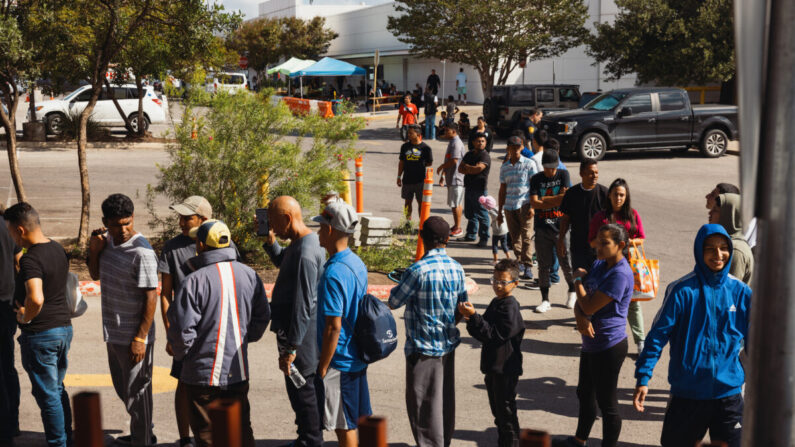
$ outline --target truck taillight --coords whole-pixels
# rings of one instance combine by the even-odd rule
[[[157,98],[153,98],[152,101],[157,104],[157,105],[162,106],[162,102],[161,100]]]

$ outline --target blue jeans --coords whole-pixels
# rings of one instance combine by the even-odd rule
[[[473,240],[477,234],[484,243],[488,240],[490,233],[490,219],[487,210],[479,203],[478,199],[483,195],[487,195],[487,191],[475,190],[471,188],[465,188],[464,207],[464,214],[468,221],[465,237]]]
[[[427,141],[428,139],[432,140],[436,138],[436,133],[435,120],[436,116],[435,114],[431,115],[425,114],[425,135],[424,137]]]
[[[558,259],[557,253],[556,250],[553,254],[554,258],[554,262],[551,268],[550,273],[550,281],[553,283],[558,283],[560,282],[560,278],[559,273],[560,263]]]
[[[43,331],[38,333],[28,333],[23,331],[18,338],[20,346],[22,364],[30,379],[32,387],[32,393],[41,411],[47,445],[51,447],[60,447],[72,445],[72,414],[68,395],[64,387],[63,382],[67,367],[67,356],[71,343],[73,331],[71,326],[66,326]]]

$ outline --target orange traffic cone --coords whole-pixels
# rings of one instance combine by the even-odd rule
[[[420,217],[419,230],[422,230],[425,220],[430,217],[431,209],[431,203],[433,188],[433,168],[426,168],[426,174],[423,187],[421,208],[420,211]],[[415,261],[419,261],[423,257],[425,250],[421,235],[418,235]]]
[[[28,103],[30,102],[30,94],[27,94],[26,97],[25,102]]]

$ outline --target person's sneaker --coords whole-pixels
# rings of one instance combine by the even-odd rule
[[[450,236],[453,237],[457,237],[463,234],[463,230],[460,228],[456,228],[458,229],[451,230]]]
[[[577,298],[577,296],[575,292],[568,292],[568,296],[566,304],[567,309],[573,309],[575,305]]]
[[[534,277],[532,272],[532,268],[530,266],[526,266],[523,264],[521,264],[520,273],[520,277],[523,279],[532,280]]]
[[[530,281],[526,283],[524,287],[530,290],[537,290],[541,289],[539,284],[538,279],[531,279]]]
[[[542,303],[535,308],[534,311],[536,313],[544,313],[548,311],[551,307],[551,305],[549,301],[542,301]]]
[[[519,276],[520,278],[524,278],[526,270],[525,269],[525,265],[520,263],[518,264]]]
[[[477,242],[477,247],[484,248],[488,246],[488,241],[485,239],[480,239],[478,243]]]
[[[637,344],[638,355],[639,354],[643,351],[643,350],[645,346],[645,342],[643,341],[639,341]]]
[[[457,239],[457,241],[462,242],[473,242],[477,239],[475,237],[465,236],[464,237]]]
[[[124,435],[126,436],[122,436],[115,438],[114,442],[117,444],[123,445],[125,446],[129,446],[133,445],[131,441],[131,435]],[[157,443],[157,438],[153,433],[150,444],[152,445],[156,445]]]

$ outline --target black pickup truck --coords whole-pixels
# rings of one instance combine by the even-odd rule
[[[539,126],[560,142],[561,156],[577,156],[581,159],[586,158],[601,159],[609,149],[619,150],[670,149],[681,151],[697,146],[705,157],[718,157],[724,155],[730,140],[738,139],[737,120],[737,107],[728,105],[691,105],[686,91],[678,88],[631,88],[610,91],[595,98],[583,107],[569,111],[553,112],[545,115]]]

